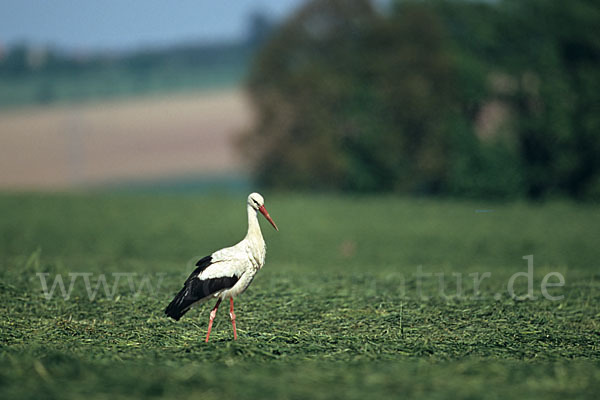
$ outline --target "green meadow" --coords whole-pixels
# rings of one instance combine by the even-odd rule
[[[163,310],[190,272],[196,259],[241,240],[246,230],[245,195],[216,195],[132,193],[6,194],[0,195],[0,389],[0,398],[115,399],[135,397],[192,399],[309,398],[361,399],[386,397],[405,398],[595,398],[600,389],[600,275],[599,268],[600,207],[557,200],[541,204],[421,199],[386,196],[342,196],[265,193],[266,206],[281,230],[277,232],[261,217],[267,248],[267,263],[248,290],[235,301],[239,339],[234,341],[226,306],[219,309],[209,344],[204,342],[211,303],[192,310],[178,323],[165,318]]]

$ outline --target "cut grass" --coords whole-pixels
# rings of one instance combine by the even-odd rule
[[[392,197],[340,197],[266,194],[267,207],[282,231],[275,233],[267,223],[262,226],[268,246],[267,263],[247,292],[236,301],[239,340],[234,343],[226,310],[219,311],[209,344],[203,343],[210,305],[194,309],[176,324],[161,313],[198,258],[242,238],[245,230],[244,197],[129,195],[1,195],[3,217],[0,222],[0,305],[5,316],[0,323],[0,395],[4,398],[117,398],[140,397],[215,398],[357,398],[399,395],[418,398],[519,397],[535,398],[594,397],[600,387],[599,349],[600,285],[597,264],[600,215],[596,206],[555,202],[544,205],[479,203],[400,199]],[[108,297],[102,288],[91,301],[80,275],[67,301],[57,293],[49,300],[44,299],[39,273],[46,273],[49,286],[57,275],[64,276],[66,285],[74,272],[88,274],[93,290],[101,273],[111,286],[116,273],[136,273],[133,292],[125,276]],[[533,290],[536,300],[517,301],[509,297],[506,284],[514,273],[528,271],[523,255],[534,254]],[[563,274],[566,285],[547,289],[550,295],[565,297],[559,301],[546,300],[541,291],[541,281],[549,271]],[[475,293],[472,273],[491,273]],[[527,293],[527,278],[515,279],[515,294]],[[136,292],[143,277],[154,286]],[[457,292],[456,274],[460,274],[462,291]],[[435,274],[417,278],[418,271]],[[483,208],[495,210],[490,213],[475,213]],[[440,292],[440,276],[445,278]]]

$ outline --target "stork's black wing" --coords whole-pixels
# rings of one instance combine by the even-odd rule
[[[201,259],[196,263],[196,267],[198,267],[190,274],[191,275],[187,278],[186,283],[192,279],[198,276],[202,271],[214,263],[212,261],[212,256],[206,256]]]
[[[212,264],[211,256],[207,256],[200,260],[196,265],[198,266],[185,282],[184,286],[181,290],[174,298],[165,310],[165,314],[178,321],[191,307],[195,303],[206,299],[213,294],[225,289],[233,287],[240,277],[235,276],[227,277],[218,277],[202,280],[198,278],[199,273]]]

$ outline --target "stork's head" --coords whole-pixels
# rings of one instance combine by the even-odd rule
[[[264,205],[264,199],[259,193],[253,192],[248,197],[248,205],[252,207],[255,211],[260,211],[276,230],[279,231],[275,223],[270,216],[266,209]]]

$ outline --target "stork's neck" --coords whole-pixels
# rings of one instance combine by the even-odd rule
[[[262,235],[257,215],[257,211],[249,205],[247,205],[248,223],[248,231],[246,237],[248,239],[253,239],[258,238],[262,240]]]

